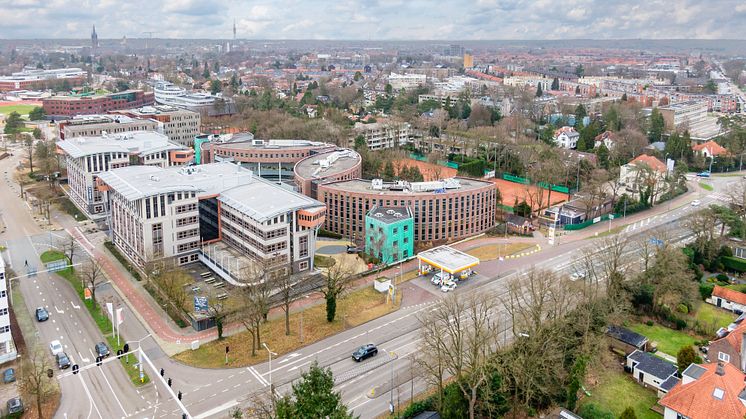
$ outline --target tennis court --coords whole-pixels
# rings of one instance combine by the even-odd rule
[[[538,196],[542,196],[542,208],[548,207],[546,201],[549,194],[549,190],[541,190],[541,195],[539,195],[539,187],[532,185],[527,185],[494,178],[489,180],[496,184],[501,193],[503,205],[512,207],[517,199],[518,203],[525,201],[532,206],[532,211],[538,211],[537,205],[531,201],[536,201]],[[569,200],[569,194],[551,191],[551,205],[557,204]]]

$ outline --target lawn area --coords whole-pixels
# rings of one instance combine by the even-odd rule
[[[70,215],[75,217],[76,221],[83,221],[89,219],[69,200],[70,199],[66,197],[58,200],[58,206],[64,211]]]
[[[94,321],[106,339],[112,353],[116,353],[117,349],[122,349],[116,345],[116,338],[112,331],[112,324],[107,314],[105,314],[100,306],[94,307],[92,300],[84,299],[83,285],[70,266],[66,269],[56,272],[60,276],[68,280],[88,310]],[[149,378],[146,373],[144,378],[144,382],[140,382],[139,375],[139,370],[131,364],[126,364],[124,357],[120,361],[131,381],[136,386],[141,386],[149,383]],[[54,261],[66,258],[66,256],[57,251],[50,250],[45,252],[40,255],[40,259],[44,262]]]
[[[7,115],[13,112],[18,112],[21,116],[26,115],[37,106],[33,105],[24,105],[20,104],[18,105],[8,105],[0,106],[0,114],[3,114]]]
[[[739,292],[745,293],[746,291],[746,284],[734,284],[730,285],[727,285],[724,287],[735,290]]]
[[[582,399],[581,405],[585,404],[592,403],[613,413],[614,417],[620,417],[621,413],[628,407],[633,407],[637,418],[640,419],[661,419],[661,416],[649,408],[657,403],[657,397],[655,393],[644,388],[633,380],[630,376],[626,375],[616,368],[603,368],[597,370],[602,374],[599,378],[598,386],[588,389],[592,394]]]
[[[700,323],[716,330],[720,328],[728,325],[734,321],[737,316],[733,313],[716,307],[710,304],[702,303],[695,314],[694,319]]]
[[[387,304],[385,295],[375,291],[371,286],[355,291],[338,301],[336,320],[331,323],[327,323],[325,304],[321,304],[305,309],[303,313],[303,328],[304,344],[300,343],[299,336],[301,313],[291,313],[290,320],[291,336],[285,336],[284,314],[262,324],[260,331],[262,342],[267,344],[279,356],[311,343],[392,312],[398,309],[398,305]],[[244,331],[222,339],[205,344],[195,351],[189,350],[176,355],[175,359],[186,364],[203,368],[225,368],[225,345],[230,347],[228,367],[241,367],[267,361],[267,352],[263,349],[257,351],[255,356],[251,357],[251,335]]]
[[[707,183],[703,182],[699,182],[699,186],[703,189],[708,191],[712,191],[714,190],[713,186]]]
[[[487,261],[496,259],[499,257],[519,253],[527,249],[532,250],[537,246],[535,244],[525,243],[508,243],[504,244],[490,244],[465,251],[468,254],[476,257],[483,261]]]
[[[670,355],[675,356],[682,347],[690,345],[694,345],[695,338],[683,332],[675,330],[656,324],[652,326],[641,323],[635,323],[629,327],[629,329],[645,336],[652,342],[656,342],[658,350]]]

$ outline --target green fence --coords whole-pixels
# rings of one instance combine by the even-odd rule
[[[528,185],[530,184],[530,179],[517,176],[509,174],[510,173],[503,173],[502,178],[505,180],[512,182]]]
[[[511,206],[506,205],[502,204],[498,204],[498,206],[502,208],[503,211],[513,214],[514,212],[514,208]]]
[[[416,153],[410,153],[409,156],[412,159],[420,161],[427,161],[427,156]]]
[[[540,182],[536,185],[544,189],[550,189],[553,191],[568,194],[570,193],[570,188],[566,187],[567,186],[556,185],[552,184],[551,187],[548,183],[544,182]]]
[[[600,217],[597,221],[592,220],[588,220],[582,223],[565,225],[564,228],[566,230],[571,231],[583,229],[589,226],[601,222],[609,220],[609,214],[605,214]],[[619,214],[613,214],[615,219],[622,216]]]

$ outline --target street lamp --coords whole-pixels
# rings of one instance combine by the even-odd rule
[[[270,390],[273,395],[274,395],[274,390],[272,380],[272,365],[271,363],[272,359],[272,355],[277,355],[276,353],[272,352],[268,346],[264,341],[262,344],[267,351],[268,352],[269,364],[269,376]]]

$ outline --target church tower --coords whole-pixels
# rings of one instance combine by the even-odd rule
[[[94,23],[91,35],[91,48],[95,50],[95,49],[99,47],[98,35],[97,35],[95,27],[95,25]]]

